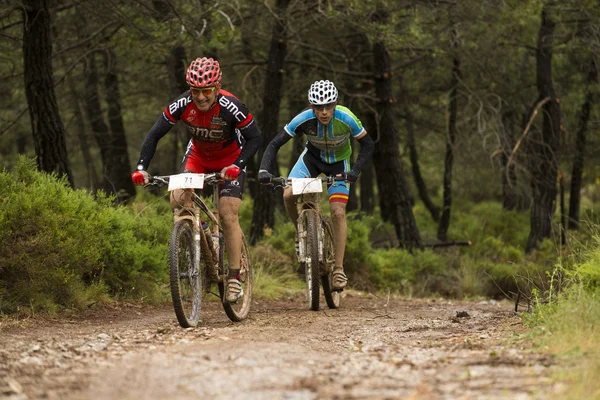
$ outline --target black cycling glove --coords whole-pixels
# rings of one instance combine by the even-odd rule
[[[353,170],[349,170],[351,171],[344,172],[342,175],[346,181],[353,183],[357,182],[359,174],[359,173]]]
[[[259,170],[258,177],[258,181],[261,183],[270,183],[273,177],[273,175],[267,171],[265,170]]]

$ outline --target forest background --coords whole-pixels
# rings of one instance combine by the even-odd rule
[[[557,332],[568,326],[565,337],[573,337],[576,324],[582,338],[600,322],[600,263],[597,206],[599,196],[598,59],[600,52],[600,2],[593,0],[418,1],[348,0],[266,1],[141,0],[133,1],[3,1],[0,7],[0,158],[5,171],[0,176],[0,313],[15,314],[83,307],[116,298],[156,301],[164,299],[166,248],[171,222],[164,194],[135,189],[130,180],[144,137],[169,102],[187,89],[184,70],[195,57],[208,56],[220,60],[224,88],[243,100],[255,118],[266,143],[296,114],[307,106],[307,89],[314,80],[329,79],[340,89],[340,101],[359,117],[376,143],[375,154],[351,192],[347,267],[353,288],[373,291],[386,290],[404,295],[507,298],[533,313],[529,316],[533,328],[578,316],[577,324],[557,323],[552,342],[559,342]],[[279,193],[254,184],[262,149],[250,164],[241,220],[263,279],[258,289],[261,296],[276,296],[298,283],[293,261],[293,228],[282,211]],[[188,138],[180,124],[162,139],[149,169],[152,174],[172,174],[178,169]],[[285,176],[302,149],[302,137],[284,146],[273,169]],[[580,356],[600,347],[592,341],[589,346],[579,343]]]

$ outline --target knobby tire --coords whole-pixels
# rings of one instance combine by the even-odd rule
[[[333,239],[333,230],[331,222],[328,216],[323,216],[322,223],[324,233],[323,242],[323,261],[322,270],[327,272],[321,276],[321,280],[325,299],[329,308],[334,309],[339,308],[341,295],[339,291],[332,291],[333,275],[333,268],[335,261],[335,249]]]
[[[229,303],[225,301],[225,282],[219,282],[219,290],[224,310],[231,321],[235,322],[239,322],[245,319],[250,311],[252,299],[252,291],[253,283],[252,268],[250,260],[250,256],[247,243],[245,236],[242,236],[243,241],[240,264],[240,272],[244,296],[234,304]],[[227,254],[223,251],[225,243],[221,243],[220,250],[220,256],[221,274],[224,274],[225,281],[227,280],[229,269],[227,265]]]
[[[192,225],[190,220],[181,220],[176,222],[173,228],[170,240],[169,247],[170,288],[175,312],[178,322],[183,328],[194,327],[199,323],[202,294],[201,292],[202,284],[202,280],[200,270],[194,271],[194,249]]]
[[[315,311],[319,311],[320,293],[319,283],[320,281],[319,248],[318,234],[319,224],[319,220],[316,211],[308,210],[304,212],[305,216],[304,221],[306,225],[305,230],[307,234],[306,241],[306,252],[307,260],[305,266],[305,275],[307,286],[307,295],[309,303],[311,309]]]

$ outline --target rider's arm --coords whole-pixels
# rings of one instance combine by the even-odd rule
[[[143,171],[147,169],[153,156],[154,156],[157,146],[159,140],[171,129],[173,125],[165,119],[165,117],[161,115],[153,126],[149,131],[143,143],[138,162],[138,170],[141,165]]]
[[[263,155],[260,166],[260,170],[264,170],[268,171],[273,164],[279,149],[293,137],[283,128],[272,140],[267,147]]]
[[[241,133],[245,140],[242,150],[236,161],[233,163],[241,169],[244,169],[249,159],[257,152],[260,147],[262,143],[262,138],[259,130],[257,126],[255,121],[246,128],[241,130]]]
[[[363,134],[356,139],[360,144],[360,150],[355,162],[351,169],[359,173],[364,165],[372,156],[374,149],[374,142],[366,132],[367,131],[363,131]]]

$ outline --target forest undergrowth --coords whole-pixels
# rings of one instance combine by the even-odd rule
[[[528,213],[503,210],[501,203],[489,202],[473,204],[463,201],[460,207],[453,211],[449,236],[455,241],[470,241],[472,246],[430,247],[435,241],[435,224],[424,208],[417,204],[414,212],[426,247],[418,252],[395,247],[393,227],[376,216],[357,213],[349,213],[346,267],[352,289],[374,292],[386,292],[406,297],[487,298],[510,298],[513,302],[520,293],[522,315],[530,328],[527,336],[539,350],[556,356],[573,368],[560,369],[559,378],[570,383],[570,396],[589,398],[600,396],[600,383],[590,378],[600,373],[599,335],[595,334],[600,326],[600,232],[590,213],[580,232],[569,233],[568,246],[560,246],[552,240],[544,241],[537,251],[527,254],[523,250],[527,237]],[[81,190],[72,190],[65,181],[38,171],[31,160],[23,158],[13,172],[0,172],[0,316],[23,316],[88,308],[98,303],[125,300],[157,303],[168,301],[166,257],[168,240],[172,223],[166,196],[141,191],[135,201],[126,206],[114,206],[111,198]],[[265,232],[265,238],[251,249],[255,274],[255,297],[276,299],[303,288],[303,282],[295,263],[293,226],[281,210],[277,215],[276,229]],[[240,214],[243,229],[247,229],[251,220],[252,201],[244,201]]]

